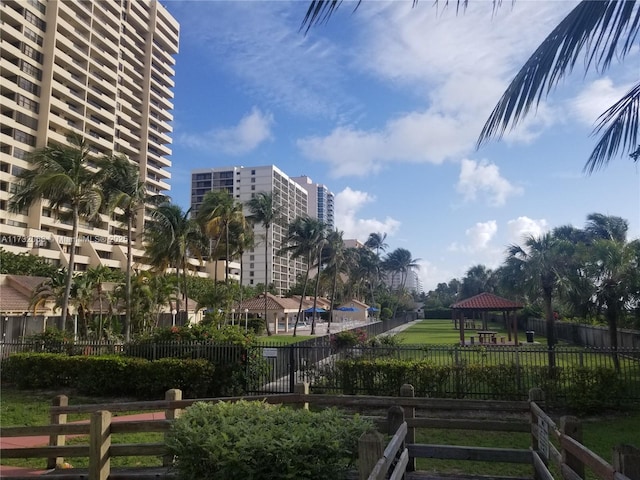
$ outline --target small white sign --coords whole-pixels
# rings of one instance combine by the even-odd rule
[[[276,348],[263,348],[263,357],[272,358],[276,358],[278,355],[278,349]]]
[[[538,449],[540,453],[545,459],[549,460],[549,433],[548,424],[544,418],[538,416]]]

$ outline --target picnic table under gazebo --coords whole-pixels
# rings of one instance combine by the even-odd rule
[[[518,332],[516,311],[523,308],[522,304],[507,299],[487,292],[484,292],[477,295],[458,302],[452,305],[452,317],[454,322],[454,326],[457,326],[460,332],[460,344],[464,345],[468,344],[465,339],[465,329],[469,324],[464,320],[468,317],[475,318],[476,314],[480,313],[482,325],[481,329],[477,331],[479,341],[483,343],[494,344],[498,344],[497,332],[489,330],[487,323],[487,313],[494,311],[501,311],[507,328],[507,338],[502,338],[500,344],[518,345]]]

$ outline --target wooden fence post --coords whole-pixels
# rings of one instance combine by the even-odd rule
[[[109,451],[111,443],[111,413],[108,411],[97,411],[92,414],[90,428],[90,445],[89,468],[89,478],[92,480],[108,480],[110,473],[110,460]]]
[[[295,384],[294,389],[295,394],[305,395],[309,395],[310,389],[309,391],[310,385],[308,382],[302,382]],[[309,409],[309,402],[305,402],[301,404],[299,403],[294,404],[295,408],[301,408],[307,410]]]
[[[169,389],[165,394],[165,400],[170,402],[182,400],[182,391],[179,389]],[[181,414],[181,410],[176,408],[167,408],[165,411],[165,419],[172,421],[178,418]],[[163,455],[163,466],[171,466],[174,460],[172,455]],[[165,433],[165,444],[166,440],[168,433]]]
[[[51,434],[49,442],[49,446],[64,446],[66,438],[64,435]],[[52,425],[66,424],[67,418],[67,414],[58,414],[52,413],[50,417]],[[65,395],[60,395],[53,398],[52,406],[57,407],[63,407],[68,406],[68,397]],[[57,465],[61,465],[65,462],[63,457],[53,457],[47,459],[47,469],[54,469]]]
[[[531,439],[531,447],[534,452],[539,450],[538,440],[534,434],[534,429],[536,429],[538,420],[536,415],[531,410],[531,428],[532,432]],[[544,392],[539,388],[533,388],[529,390],[529,402],[535,402],[538,406],[542,406],[539,404],[544,402]]]
[[[623,474],[632,480],[640,480],[640,450],[632,445],[619,445],[613,448],[613,466],[615,470]]]
[[[582,424],[578,418],[571,416],[563,416],[560,420],[560,431],[565,435],[572,438],[582,444]],[[563,447],[561,451],[562,458],[562,462],[572,469],[580,478],[585,479],[585,467],[582,461],[567,451]]]
[[[413,386],[409,384],[403,384],[400,390],[400,397],[415,398],[415,390]],[[406,439],[406,443],[415,444],[416,440],[416,434],[415,427],[408,427],[407,432]],[[415,407],[405,407],[405,418],[413,420],[415,417]],[[407,466],[406,470],[410,472],[415,471],[416,467],[416,459],[410,456]]]
[[[363,433],[358,441],[358,464],[359,480],[367,480],[375,466],[384,453],[384,440],[382,435],[376,431]]]
[[[404,408],[397,405],[395,405],[389,408],[387,417],[388,427],[388,431],[389,435],[394,435],[400,426],[404,423],[405,419],[405,415]]]

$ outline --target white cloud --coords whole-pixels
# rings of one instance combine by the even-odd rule
[[[354,61],[353,66],[401,91],[420,98],[414,111],[399,113],[383,125],[364,128],[354,124],[338,126],[327,134],[307,137],[298,141],[298,147],[306,157],[327,163],[334,176],[358,175],[363,176],[379,171],[390,163],[405,162],[441,163],[471,153],[483,125],[516,70],[544,37],[545,31],[539,25],[552,25],[570,9],[564,3],[559,9],[557,2],[518,2],[513,8],[503,7],[494,12],[487,2],[476,2],[458,16],[454,9],[438,9],[424,3],[413,9],[404,2],[371,3],[361,6],[352,20],[360,29],[359,41],[352,45]],[[557,112],[541,101],[536,116],[532,113],[505,137],[510,142],[530,142],[557,121]]]
[[[516,219],[508,221],[507,225],[508,233],[508,239],[511,244],[521,244],[524,238],[528,236],[538,237],[549,231],[550,228],[548,222],[544,219],[532,219],[526,216],[521,216]]]
[[[514,186],[506,179],[501,176],[498,166],[485,161],[479,162],[467,159],[461,161],[461,168],[458,183],[456,187],[457,191],[463,195],[466,201],[471,201],[476,200],[479,194],[484,193],[487,197],[488,204],[492,206],[500,206],[504,205],[508,197],[515,195],[521,195],[524,190],[520,187]]]
[[[389,121],[381,130],[366,131],[350,126],[337,127],[328,136],[313,136],[297,140],[298,147],[306,157],[328,163],[331,169],[331,174],[337,177],[350,175],[357,176],[365,176],[378,171],[386,164],[394,162],[431,163],[437,164],[468,151],[468,145],[473,143],[474,137],[455,117],[447,117],[431,112],[414,112]]]
[[[355,190],[348,187],[335,196],[335,221],[336,227],[344,232],[344,239],[350,239],[354,238],[364,242],[371,232],[382,232],[392,235],[397,231],[400,225],[399,221],[391,217],[387,217],[383,220],[379,220],[375,218],[363,219],[357,217],[359,210],[366,204],[375,201],[375,198],[366,192]]]
[[[269,113],[264,113],[254,106],[250,113],[242,118],[237,125],[231,127],[214,129],[202,134],[183,134],[179,141],[193,148],[216,151],[218,150],[231,155],[240,155],[248,153],[252,151],[265,141],[272,139],[271,129],[274,122],[273,115]]]
[[[620,85],[616,86],[610,77],[605,77],[592,82],[583,89],[572,101],[570,107],[576,118],[587,125],[594,126],[599,116],[603,113],[624,95],[630,88],[631,84]]]
[[[489,249],[490,247],[490,242],[495,236],[498,230],[498,226],[496,220],[490,220],[485,222],[478,222],[473,226],[465,230],[466,242],[463,246],[456,242],[455,242],[449,246],[448,250],[454,252],[474,253]]]

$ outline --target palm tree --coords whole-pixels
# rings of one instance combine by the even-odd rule
[[[302,314],[302,309],[308,283],[309,275],[312,263],[317,246],[322,238],[324,226],[320,220],[306,216],[296,217],[289,225],[285,248],[284,246],[280,251],[282,253],[290,253],[292,259],[300,258],[304,258],[307,266],[304,277],[302,293],[300,298],[299,307],[294,326],[293,336],[297,336],[297,327]]]
[[[252,199],[247,202],[247,206],[250,212],[250,220],[255,223],[260,223],[265,230],[264,239],[265,271],[264,294],[264,319],[268,336],[271,336],[269,321],[267,317],[267,310],[268,300],[267,296],[269,281],[269,260],[268,256],[270,233],[271,228],[274,223],[278,223],[282,220],[281,208],[277,196],[271,192],[259,192]]]
[[[393,288],[396,274],[401,275],[399,286],[397,289],[398,297],[401,297],[404,293],[407,278],[409,272],[419,268],[419,263],[420,259],[413,259],[410,251],[403,248],[398,248],[388,254],[383,263],[383,268],[392,274],[390,287]],[[398,303],[396,303],[394,307],[393,316],[394,318],[397,312]]]
[[[564,261],[571,252],[572,248],[568,242],[555,238],[550,232],[538,237],[530,236],[525,239],[524,248],[513,244],[507,248],[508,257],[506,261],[509,265],[512,272],[519,272],[520,280],[533,295],[541,293],[543,301],[547,327],[547,342],[549,350],[549,367],[555,367],[555,357],[553,350],[556,343],[555,322],[552,305],[552,301],[554,294],[558,289],[565,277]]]
[[[174,268],[179,279],[182,275],[182,294],[185,305],[185,312],[187,312],[188,291],[187,282],[188,261],[191,256],[202,260],[202,252],[205,247],[205,240],[196,221],[190,218],[190,210],[184,212],[180,206],[166,202],[151,211],[152,221],[145,231],[146,243],[145,248],[147,253],[149,264],[163,272],[170,267]],[[179,304],[177,310],[180,311]]]
[[[62,324],[66,325],[73,276],[75,271],[75,254],[78,238],[78,227],[80,218],[92,220],[98,217],[103,201],[101,187],[102,171],[95,172],[87,165],[91,159],[87,143],[80,136],[69,137],[69,145],[54,144],[39,149],[30,154],[30,159],[34,169],[25,170],[18,175],[19,183],[9,202],[9,210],[18,213],[41,199],[47,200],[52,209],[61,219],[71,221],[72,229],[67,276],[62,304]]]
[[[386,233],[373,232],[369,234],[368,238],[365,243],[365,247],[375,251],[377,256],[380,257],[380,251],[386,251],[389,245],[385,243],[387,235]]]
[[[591,240],[603,239],[604,240],[612,240],[625,243],[628,229],[628,221],[620,217],[607,215],[596,213],[587,215],[587,222],[584,230]]]
[[[497,104],[482,130],[478,142],[478,146],[493,137],[501,137],[507,129],[513,127],[527,115],[531,109],[573,69],[580,58],[585,58],[585,73],[592,69],[602,73],[606,72],[614,59],[623,60],[637,44],[635,40],[640,30],[640,8],[635,1],[603,0],[598,1],[582,0],[551,32],[538,47],[516,75]],[[626,94],[600,116],[594,133],[601,135],[584,168],[589,173],[606,165],[620,151],[626,151],[636,163],[640,157],[640,147],[638,140],[640,101],[640,82],[634,85]],[[311,0],[302,24],[307,31],[315,24],[326,21],[341,4],[343,0]],[[458,7],[467,5],[467,0],[457,0]]]
[[[596,300],[605,307],[605,314],[609,328],[610,344],[613,351],[613,359],[616,370],[620,369],[618,356],[616,351],[618,346],[617,335],[617,330],[619,322],[624,313],[626,306],[640,286],[640,239],[628,243],[615,240],[597,240],[591,249],[592,255],[592,261],[588,264],[587,269],[596,286]]]
[[[235,223],[241,228],[245,228],[246,222],[242,205],[234,201],[233,197],[226,191],[210,191],[204,197],[196,218],[204,233],[212,239],[215,239],[215,245],[212,249],[212,252],[216,252],[223,238],[225,246],[225,284],[228,285],[229,275],[229,262],[231,255],[231,237],[230,235],[231,225]]]
[[[330,333],[331,324],[333,321],[333,314],[336,303],[336,294],[339,274],[345,271],[345,265],[350,259],[343,240],[343,231],[333,230],[328,233],[327,238],[327,246],[326,250],[327,260],[326,272],[332,276],[331,303],[329,319],[327,325],[327,334]]]
[[[131,325],[131,285],[133,257],[132,253],[133,237],[133,229],[136,225],[137,218],[146,205],[157,205],[168,200],[167,196],[148,193],[146,185],[140,174],[139,168],[128,160],[126,156],[120,154],[103,157],[98,164],[105,173],[103,186],[109,212],[113,213],[119,210],[121,213],[120,218],[125,222],[127,230],[127,262],[125,274],[125,317],[124,334],[126,341],[130,341]]]
[[[62,307],[62,300],[64,297],[64,292],[68,275],[67,270],[63,268],[58,270],[50,277],[45,280],[34,289],[30,301],[30,305],[34,310],[34,315],[37,308],[52,300],[54,301],[54,311],[57,309]]]
[[[462,281],[461,292],[460,292],[463,298],[468,298],[481,293],[491,291],[492,289],[491,281],[493,272],[485,266],[479,264],[468,269],[465,276]]]
[[[98,296],[99,308],[99,322],[98,326],[97,339],[102,338],[103,330],[103,301],[104,295],[103,284],[118,277],[110,268],[104,265],[100,265],[98,266],[89,268],[83,275],[87,278],[88,283],[94,288]]]

